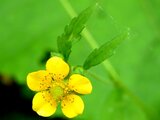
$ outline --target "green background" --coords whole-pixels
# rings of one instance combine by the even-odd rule
[[[87,27],[99,45],[101,45],[110,40],[118,34],[126,29],[130,29],[130,37],[125,41],[116,49],[116,53],[109,59],[121,78],[121,82],[133,92],[143,104],[141,104],[112,84],[112,83],[107,72],[101,64],[88,70],[92,73],[96,75],[101,79],[107,83],[105,84],[91,77],[89,77],[93,85],[93,93],[82,97],[85,103],[85,109],[83,114],[74,119],[77,120],[143,120],[153,119],[157,120],[160,119],[160,73],[160,17],[159,0],[98,0],[99,5],[87,23]],[[45,69],[45,63],[50,51],[53,51],[57,49],[56,44],[57,36],[63,33],[64,26],[70,22],[70,18],[61,4],[58,0],[0,0],[0,69],[1,81],[2,86],[9,86],[13,84],[13,82],[17,84],[21,92],[21,96],[31,102],[34,94],[26,87],[26,77],[28,73],[41,69]],[[85,59],[89,54],[93,50],[83,36],[79,42],[74,43],[69,61],[70,64],[75,65],[82,65]],[[79,13],[90,5],[94,4],[96,0],[69,0],[73,8]],[[18,119],[27,118],[17,112],[13,115],[12,119]],[[59,110],[54,116],[64,117]],[[0,94],[6,94],[2,90]],[[33,116],[29,119],[35,119]],[[39,120],[44,118],[35,118]],[[32,111],[31,104],[30,105],[31,112]],[[33,113],[36,117],[36,113]]]

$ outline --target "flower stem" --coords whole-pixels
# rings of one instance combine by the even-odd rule
[[[128,87],[123,84],[118,73],[117,73],[115,69],[112,65],[109,60],[106,60],[102,63],[105,69],[109,74],[110,78],[111,76],[111,81],[115,87],[119,87],[124,90],[125,93],[132,98],[137,105],[144,111],[149,118],[152,116],[151,110],[150,112],[149,110],[144,104],[132,91],[128,89]],[[82,32],[82,35],[86,40],[91,47],[92,48],[94,49],[99,47],[98,43],[96,41],[92,35],[89,31],[89,30],[85,28]],[[60,0],[60,2],[67,12],[72,19],[74,17],[77,16],[77,14],[71,5],[68,0]],[[96,78],[98,77],[94,76],[88,72],[86,72],[90,75],[95,78]],[[104,83],[108,83],[102,80],[100,80]],[[98,79],[99,81],[99,78]]]
[[[100,82],[105,84],[106,85],[110,85],[111,83],[111,82],[106,80],[102,80],[101,78],[94,74],[86,70],[84,70],[84,75],[87,75]]]

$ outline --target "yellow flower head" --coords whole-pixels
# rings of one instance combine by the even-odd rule
[[[34,72],[28,74],[27,79],[27,84],[30,89],[38,92],[34,97],[32,102],[32,106],[33,110],[37,112],[40,116],[48,117],[54,114],[56,110],[58,103],[61,103],[62,113],[69,118],[72,118],[83,112],[84,108],[84,104],[82,100],[76,93],[83,94],[87,94],[91,93],[92,89],[92,86],[89,80],[85,77],[79,74],[73,74],[66,80],[64,80],[68,74],[69,72],[69,67],[68,65],[62,58],[58,57],[52,57],[47,61],[46,66],[46,70],[41,70]]]

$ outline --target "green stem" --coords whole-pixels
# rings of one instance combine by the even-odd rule
[[[133,92],[129,90],[127,86],[124,85],[120,79],[120,77],[118,73],[117,73],[115,69],[110,62],[111,61],[106,60],[102,63],[105,69],[109,74],[111,78],[110,80],[111,80],[115,87],[119,87],[124,90],[126,94],[130,96],[134,101],[146,114],[146,115],[150,117],[151,115],[150,111],[149,111],[144,104]],[[89,44],[93,49],[98,48],[99,45],[98,44],[92,35],[88,30],[88,29],[85,28],[82,32],[83,37],[84,37]],[[72,18],[76,16],[77,16],[77,14],[71,5],[68,0],[60,0],[60,1],[62,5],[65,9],[71,18]],[[97,77],[93,76],[94,75],[89,73],[91,76],[97,79]],[[107,83],[105,82],[101,80],[103,83]]]
[[[103,80],[96,75],[88,71],[84,70],[84,75],[87,75],[91,77],[100,82],[108,85],[112,83],[111,82],[106,80]]]
[[[98,43],[96,41],[90,32],[85,28],[82,32],[83,37],[84,37],[91,47],[92,48],[94,49],[99,47]],[[106,60],[101,64],[103,64],[105,68],[113,79],[113,80],[117,80],[117,79],[119,80],[120,78],[116,71],[109,61],[107,60]],[[72,18],[76,16],[77,16],[77,14],[71,5],[68,0],[60,0],[61,3],[71,18]]]

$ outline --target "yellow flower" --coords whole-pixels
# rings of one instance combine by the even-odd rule
[[[84,105],[83,100],[75,93],[83,94],[87,94],[91,93],[92,89],[92,86],[89,80],[85,77],[79,74],[72,74],[67,80],[66,77],[69,72],[69,68],[68,64],[59,57],[52,57],[47,61],[46,66],[46,70],[41,70],[34,72],[28,74],[27,79],[27,84],[30,89],[37,92],[34,97],[32,102],[32,106],[33,110],[37,112],[40,116],[48,117],[54,114],[56,110],[58,103],[61,103],[61,106],[63,114],[69,118],[72,118],[82,113],[84,109]]]

